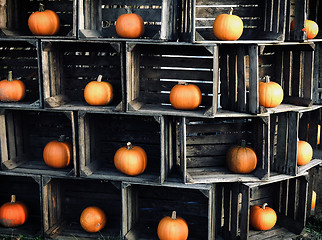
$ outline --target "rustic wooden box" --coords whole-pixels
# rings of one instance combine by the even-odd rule
[[[286,0],[280,0],[273,1],[265,0],[253,0],[249,1],[241,0],[218,0],[214,1],[210,0],[184,0],[182,3],[182,10],[180,38],[184,41],[197,43],[204,42],[213,42],[220,41],[213,35],[213,23],[216,17],[220,14],[228,14],[231,7],[234,9],[233,14],[242,18],[244,26],[243,33],[239,41],[242,40],[259,40],[284,41],[285,37],[285,30]]]
[[[322,81],[319,79],[322,79],[322,44],[319,42],[315,42],[316,50],[315,48],[314,55],[314,60],[313,79],[313,103],[316,104],[322,104]]]
[[[127,240],[144,240],[159,239],[157,235],[157,227],[160,220],[166,216],[171,216],[172,211],[176,211],[177,215],[185,219],[188,225],[189,231],[188,239],[194,240],[205,239],[211,240],[215,239],[215,231],[214,216],[215,204],[214,199],[215,185],[186,185],[175,183],[166,183],[161,186],[143,185],[127,183],[122,183],[122,202],[123,206],[122,213],[122,237]]]
[[[179,43],[147,44],[138,43],[127,43],[126,60],[127,102],[127,106],[126,110],[130,112],[137,112],[147,114],[160,114],[189,116],[208,117],[213,117],[217,110],[218,74],[218,49],[217,45],[198,45]],[[171,106],[169,97],[172,87],[176,85],[180,81],[185,81],[197,85],[200,89],[202,93],[202,101],[200,106],[194,110],[178,110]]]
[[[204,119],[183,117],[178,120],[176,131],[176,140],[174,140],[176,149],[176,157],[180,175],[182,175],[184,183],[200,183],[223,182],[256,181],[267,180],[270,176],[269,153],[269,118],[266,116],[261,117],[252,117]],[[230,171],[226,164],[226,155],[229,148],[235,145],[240,145],[241,140],[246,140],[248,146],[255,150],[257,157],[257,167],[251,174],[237,174]]]
[[[169,160],[169,147],[170,143],[168,142],[170,129],[168,117],[164,116],[142,116],[126,114],[103,114],[79,112],[78,120],[79,128],[80,174],[81,176],[91,178],[136,182],[163,182],[166,178],[171,167],[168,162]],[[131,142],[135,146],[139,146],[143,148],[147,155],[147,166],[144,172],[137,176],[128,176],[117,170],[114,164],[114,155],[119,148],[126,146],[127,142]]]
[[[98,39],[103,38],[107,39],[114,38],[121,40],[131,41],[133,39],[125,39],[118,36],[115,29],[115,24],[118,17],[123,14],[128,13],[128,8],[133,13],[135,13],[141,16],[144,22],[145,28],[143,36],[140,37],[140,40],[154,41],[176,41],[178,36],[178,23],[177,0],[138,0],[134,2],[129,0],[79,0],[79,16],[78,20],[79,36],[81,38],[87,38]]]
[[[121,211],[122,206],[121,199],[121,183],[96,180],[70,179],[43,177],[42,184],[43,189],[42,194],[44,205],[43,204],[44,218],[44,234],[46,239],[120,239],[121,227]],[[83,210],[90,206],[96,206],[100,208],[105,212],[107,221],[105,228],[96,233],[90,233],[85,231],[80,224],[80,217]]]
[[[220,104],[223,109],[254,114],[270,111],[269,110],[259,106],[258,82],[264,79],[266,75],[270,76],[271,81],[279,83],[282,87],[284,91],[284,99],[281,105],[273,109],[274,112],[279,111],[287,111],[290,107],[283,104],[290,104],[300,106],[308,106],[312,105],[313,99],[313,69],[314,49],[315,45],[312,43],[282,43],[280,44],[239,44],[241,45],[225,44],[220,47],[220,99]]]
[[[308,188],[307,175],[290,178],[284,175],[278,175],[271,178],[269,182],[245,183],[216,184],[216,224],[217,234],[224,239],[247,239],[251,240],[260,239],[291,239],[301,232],[304,228],[306,221],[307,196]],[[268,206],[274,209],[277,215],[277,223],[271,230],[263,231],[254,230],[249,224],[249,212],[251,207],[255,205],[261,205],[268,202]]]
[[[39,5],[40,1],[28,0],[0,0],[0,36],[3,37],[26,38],[76,38],[77,30],[77,0],[42,0],[41,3],[44,4],[45,9],[51,10],[57,13],[60,19],[60,30],[56,35],[52,36],[36,36],[29,30],[28,23],[28,19],[30,15],[34,12],[39,11]]]
[[[28,40],[30,41],[15,39],[0,39],[0,80],[8,79],[8,72],[12,70],[13,78],[21,80],[26,86],[26,93],[24,99],[18,102],[0,102],[0,107],[19,108],[41,108],[43,103],[41,97],[41,79],[40,60],[39,45],[38,41],[34,40]]]
[[[100,111],[109,112],[122,110],[123,93],[124,89],[123,82],[123,60],[120,43],[112,42],[68,41],[42,41],[42,59],[44,90],[44,99],[46,108],[55,108],[65,110],[73,110]],[[103,75],[102,81],[108,81],[113,87],[114,98],[107,106],[92,106],[86,103],[84,96],[84,88],[89,82],[97,80],[98,75]]]
[[[42,236],[43,230],[42,221],[43,217],[42,213],[41,184],[41,178],[39,175],[23,174],[16,174],[0,172],[0,184],[1,188],[0,197],[0,205],[11,201],[11,195],[16,195],[16,201],[21,201],[27,206],[29,215],[28,218],[24,224],[20,226],[12,228],[4,227],[0,224],[0,234],[2,239],[14,239],[19,238],[21,234],[24,238],[33,239]]]
[[[0,115],[1,165],[2,169],[12,172],[40,174],[58,176],[75,176],[77,172],[76,157],[76,137],[74,112],[69,111],[63,112],[46,111],[40,110],[36,111],[18,110],[2,110]],[[73,150],[70,166],[63,169],[57,169],[47,166],[43,159],[43,150],[47,143],[53,140],[57,140],[60,135],[65,135],[68,141],[72,142]]]

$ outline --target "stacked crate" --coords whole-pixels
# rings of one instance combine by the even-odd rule
[[[189,239],[274,239],[291,237],[301,233],[310,214],[314,214],[310,207],[312,192],[319,185],[314,176],[319,169],[322,157],[320,139],[322,121],[321,90],[320,34],[310,41],[303,29],[306,16],[322,25],[318,13],[321,7],[318,0],[214,0],[140,0],[136,1],[94,0],[0,0],[0,78],[6,79],[9,71],[26,85],[26,96],[21,102],[0,102],[0,141],[1,163],[0,176],[4,191],[0,195],[1,204],[8,201],[12,193],[29,206],[30,216],[25,226],[10,229],[0,226],[0,236],[23,236],[31,238],[42,237],[46,239],[158,239],[157,230],[158,222],[173,211],[185,219],[189,227]],[[146,151],[148,158],[147,170],[137,176],[128,176],[117,170],[114,164],[114,154],[121,147],[126,146],[127,142],[140,146]],[[35,36],[29,31],[27,23],[29,15],[37,10],[40,2],[60,16],[60,31],[54,36]],[[227,150],[244,140],[256,153],[258,161],[255,171],[248,174],[232,173],[226,166]],[[216,39],[212,32],[213,21],[219,14],[228,12],[231,6],[244,23],[244,33],[238,41],[223,41]],[[179,110],[170,105],[169,95],[172,87],[181,81],[196,84],[201,89],[202,101],[196,110]],[[63,169],[55,169],[44,164],[42,152],[48,142],[57,139],[64,134],[72,145],[71,165]],[[105,106],[91,106],[84,100],[84,88],[88,83],[97,79],[99,74],[114,87],[113,101]],[[115,30],[115,21],[120,15],[130,11],[141,15],[145,22],[145,34],[138,39],[119,38]],[[267,202],[277,212],[278,220],[273,229],[263,232],[252,229],[249,224],[249,207]],[[285,99],[279,107],[265,108],[259,105],[259,82],[267,76],[282,86]],[[92,205],[100,206],[107,214],[107,226],[99,233],[88,233],[80,227],[79,218],[83,209]],[[313,148],[313,159],[305,166],[297,166],[297,139],[309,142]],[[290,22],[296,19],[294,31],[290,29]]]

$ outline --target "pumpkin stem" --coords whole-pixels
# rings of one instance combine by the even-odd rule
[[[16,201],[16,195],[11,195],[11,203],[15,203]]]
[[[174,220],[176,219],[176,211],[173,211],[172,214],[171,218]]]
[[[132,143],[131,142],[127,142],[127,149],[130,150],[133,148]]]
[[[12,71],[9,71],[8,74],[8,80],[9,82],[13,80],[12,75]]]
[[[229,11],[229,15],[232,15],[233,11],[233,10],[232,6]]]
[[[270,76],[266,75],[265,78],[265,82],[268,83],[270,82]]]
[[[262,205],[262,209],[266,209],[264,208],[269,204],[265,203]]]
[[[66,136],[64,135],[60,135],[60,138],[59,136],[58,142],[65,142],[66,138]]]
[[[97,78],[97,82],[101,82],[102,78],[102,75],[99,75]]]
[[[246,146],[246,140],[241,140],[241,147],[245,148]]]
[[[39,10],[40,12],[45,11],[44,6],[44,4],[40,3],[39,4]]]
[[[184,81],[179,81],[178,84],[181,85],[188,85],[188,83]]]
[[[127,5],[125,5],[125,9],[127,13],[128,14],[132,13],[132,9]]]

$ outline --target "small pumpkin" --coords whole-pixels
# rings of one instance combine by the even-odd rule
[[[233,41],[238,40],[241,36],[243,32],[243,23],[242,19],[238,16],[232,14],[233,10],[233,8],[231,8],[229,12],[229,14],[221,14],[216,17],[213,23],[213,32],[214,36],[220,40],[224,40]]]
[[[0,222],[2,226],[7,227],[16,227],[21,225],[25,223],[28,217],[28,210],[25,204],[21,202],[16,202],[16,197],[15,195],[11,195],[11,201],[3,204],[0,208]]]
[[[267,108],[271,108],[276,107],[281,104],[283,100],[284,94],[282,87],[277,83],[273,82],[270,81],[269,76],[265,76],[265,81],[267,82],[259,82],[259,105],[260,105]]]
[[[116,23],[115,25],[118,36],[125,38],[131,38],[129,39],[138,38],[144,34],[144,22],[141,16],[137,14],[133,13],[127,13],[121,15],[117,18]]]
[[[188,226],[186,222],[183,218],[179,217],[176,216],[176,211],[173,211],[171,217],[167,216],[161,219],[158,224],[157,233],[160,240],[186,240],[188,237],[189,231]]]
[[[112,101],[113,97],[113,88],[111,84],[110,83],[101,81],[102,79],[102,75],[99,75],[96,81],[92,81],[88,83],[85,87],[84,92],[84,97],[86,102],[90,105],[98,106],[101,105],[107,105]]]
[[[311,206],[311,210],[313,210],[315,208],[316,204],[316,198],[317,196],[315,191],[312,191],[312,197]]]
[[[184,110],[193,110],[197,108],[198,108],[201,103],[202,99],[202,95],[200,90],[198,86],[194,84],[189,84],[183,81],[181,81],[173,87],[170,92],[170,102],[173,107],[177,109]]]
[[[250,224],[254,229],[262,231],[268,230],[274,227],[276,223],[277,219],[277,217],[276,213],[272,208],[268,207],[267,208],[268,203],[264,203],[262,206],[256,205],[251,207],[250,212]]]
[[[63,135],[57,140],[55,140],[48,142],[43,151],[43,158],[46,164],[51,167],[56,168],[64,168],[68,166],[69,166],[71,160],[72,152],[72,144],[67,141],[66,140],[64,135]]]
[[[46,35],[54,35],[59,31],[60,27],[60,21],[59,17],[54,11],[50,10],[46,10],[45,11],[44,6],[41,2],[39,5],[39,11],[37,11],[31,14],[28,19],[28,25],[31,32],[35,35],[41,35],[39,36]]]
[[[320,143],[320,134],[321,130],[321,126],[319,123],[317,131],[317,145],[321,144]]]
[[[9,71],[8,75],[8,79],[1,80],[0,83],[0,100],[4,102],[17,102],[23,99],[25,95],[26,89],[25,85],[21,80],[13,79],[12,75],[12,71]]]
[[[85,231],[93,233],[101,230],[105,227],[106,223],[106,215],[104,211],[100,208],[96,206],[89,206],[82,211],[80,218],[80,222],[81,226]]]
[[[227,165],[229,169],[230,170],[235,173],[249,173],[253,171],[256,167],[257,163],[257,158],[256,154],[253,149],[250,148],[246,146],[246,141],[244,140],[243,139],[240,146],[234,146],[229,149],[226,158]]]
[[[316,37],[319,31],[319,28],[317,23],[311,20],[305,20],[304,23],[304,29],[303,27],[302,31],[306,31],[308,39],[312,39]],[[296,21],[292,20],[290,29],[293,30],[295,29],[295,22]]]
[[[297,152],[297,164],[301,166],[301,165],[305,165],[310,162],[313,156],[313,150],[311,146],[308,142],[304,141],[300,140],[302,141],[298,141]]]
[[[139,146],[133,146],[131,142],[127,142],[127,146],[119,148],[116,152],[114,156],[114,163],[116,168],[120,171],[128,175],[133,176],[138,175],[144,172],[146,168],[147,164],[147,155],[144,149]]]

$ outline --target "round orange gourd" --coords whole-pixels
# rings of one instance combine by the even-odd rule
[[[313,150],[311,146],[308,142],[304,141],[298,141],[297,154],[297,164],[301,166],[301,165],[305,165],[310,162],[313,156]]]
[[[173,107],[177,109],[184,110],[194,110],[194,109],[198,108],[201,103],[202,99],[202,95],[200,90],[198,86],[193,84],[188,84],[185,82],[180,82],[172,88],[170,92],[170,102]]]
[[[144,31],[144,22],[142,18],[142,17],[137,14],[133,13],[127,13],[119,16],[117,20],[115,25],[118,36],[125,38],[138,38],[143,35]]]
[[[313,210],[315,208],[316,204],[316,198],[317,196],[315,191],[312,191],[312,197],[311,206],[311,210]]]
[[[67,167],[70,163],[71,158],[72,154],[72,146],[69,142],[65,141],[65,136],[62,135],[58,140],[54,140],[48,143],[45,147],[43,151],[43,158],[46,164],[51,167],[56,168],[63,168]]]
[[[114,163],[116,168],[120,171],[128,175],[133,176],[138,175],[144,172],[146,168],[147,164],[147,157],[146,153],[143,148],[142,148],[138,146],[133,146],[130,141],[129,143],[128,141],[127,146],[119,148],[116,152],[114,156]]]
[[[302,31],[306,31],[308,39],[312,39],[316,37],[319,31],[319,28],[317,23],[311,20],[305,20],[304,22],[304,26],[305,26],[302,30]],[[293,19],[291,22],[291,30],[294,30],[295,28],[295,22]]]
[[[25,204],[21,202],[16,202],[16,197],[15,195],[11,195],[11,201],[3,204],[0,208],[0,222],[2,226],[7,227],[16,227],[21,225],[25,223],[28,217],[28,210]]]
[[[253,149],[250,148],[246,146],[246,144],[245,140],[242,140],[241,146],[234,146],[228,150],[228,152],[226,158],[227,165],[230,170],[235,173],[249,173],[253,171],[256,167],[257,163],[257,158],[256,154]]]
[[[243,32],[243,23],[242,19],[238,16],[232,14],[233,10],[233,8],[232,7],[229,13],[230,14],[221,14],[216,17],[213,23],[213,32],[216,38],[220,40],[224,40],[233,41],[238,40],[241,36]]]
[[[157,232],[158,236],[160,240],[186,240],[188,237],[189,230],[186,222],[183,218],[179,217],[176,216],[176,211],[173,211],[171,217],[167,216],[161,219],[158,225]]]
[[[254,229],[264,231],[264,230],[268,230],[275,226],[277,220],[277,216],[275,211],[271,208],[267,207],[267,203],[265,203],[261,206],[257,205],[251,207],[250,212],[250,224]]]
[[[60,20],[58,16],[54,11],[50,10],[44,10],[44,5],[40,3],[39,6],[39,11],[37,11],[31,14],[28,19],[28,25],[31,32],[35,35],[54,35],[59,31],[60,27]]]
[[[113,88],[111,84],[107,82],[101,82],[102,76],[103,75],[99,75],[96,81],[92,81],[87,84],[84,90],[84,97],[86,102],[90,105],[98,106],[101,105],[107,105],[112,101],[113,97]]]
[[[16,102],[21,100],[24,98],[26,89],[25,85],[21,80],[13,79],[12,76],[12,71],[9,71],[8,75],[8,79],[1,80],[0,83],[0,101],[7,102]]]
[[[318,125],[317,134],[317,145],[321,144],[320,143],[320,135],[321,129],[321,125]]]
[[[93,233],[101,230],[105,227],[106,223],[106,215],[104,211],[98,207],[96,206],[89,206],[82,211],[80,218],[80,222],[81,226],[85,231]]]
[[[274,82],[270,82],[268,76],[265,77],[266,81],[267,82],[259,82],[259,105],[260,105],[267,108],[271,108],[276,107],[282,103],[284,95],[282,87],[277,83]]]

